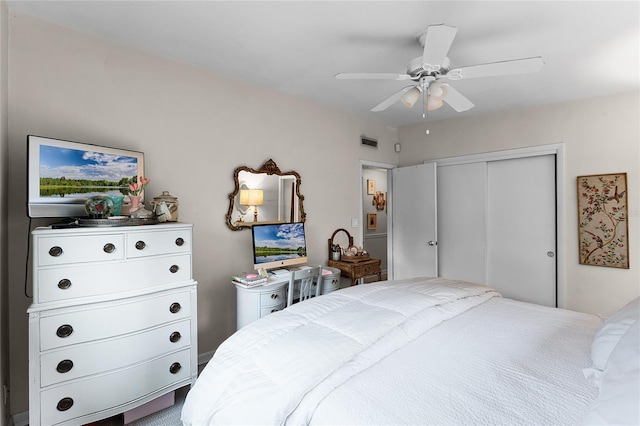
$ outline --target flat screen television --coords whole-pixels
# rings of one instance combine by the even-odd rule
[[[272,269],[307,263],[307,254],[304,223],[283,223],[279,224],[257,224],[252,226],[253,253],[254,261],[254,269]]]
[[[87,199],[96,195],[124,195],[126,203],[128,199],[128,183],[137,182],[138,176],[144,176],[144,154],[139,152],[31,135],[27,137],[28,161],[28,216],[34,218],[69,218],[86,216],[84,205]]]

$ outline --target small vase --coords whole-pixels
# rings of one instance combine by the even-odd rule
[[[141,195],[129,195],[130,203],[129,213],[130,215],[133,211],[134,212],[140,208]]]

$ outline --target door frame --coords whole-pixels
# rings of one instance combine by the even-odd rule
[[[565,167],[564,142],[555,144],[543,145],[514,149],[438,159],[427,160],[423,163],[436,163],[436,166],[454,165],[512,159],[546,155],[555,155],[556,163],[556,262],[556,293],[557,307],[566,308],[566,263],[565,258],[566,254],[565,211]]]
[[[362,183],[364,176],[364,169],[369,169],[374,168],[387,170],[387,198],[386,202],[387,212],[387,277],[390,281],[392,278],[392,268],[388,267],[392,264],[393,259],[392,240],[392,229],[391,225],[393,216],[392,201],[393,194],[392,187],[392,181],[391,170],[399,166],[394,164],[377,162],[365,160],[360,160],[359,210],[359,221],[358,234],[359,240],[364,246],[364,228],[365,224],[363,221],[364,206],[363,201],[364,196]]]

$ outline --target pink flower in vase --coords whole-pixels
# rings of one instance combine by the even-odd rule
[[[140,175],[139,180],[139,182],[133,182],[128,185],[129,187],[130,195],[139,195],[143,192],[144,188],[150,181],[151,180]]]

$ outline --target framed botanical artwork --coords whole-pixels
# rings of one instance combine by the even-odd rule
[[[375,185],[375,180],[369,179],[367,179],[367,194],[370,195],[374,195],[376,186]]]
[[[377,227],[377,214],[375,213],[368,213],[367,216],[367,229],[371,230],[375,230]]]
[[[578,211],[579,264],[629,269],[628,226],[627,193],[627,176],[625,172],[613,174],[578,176],[577,181]]]

